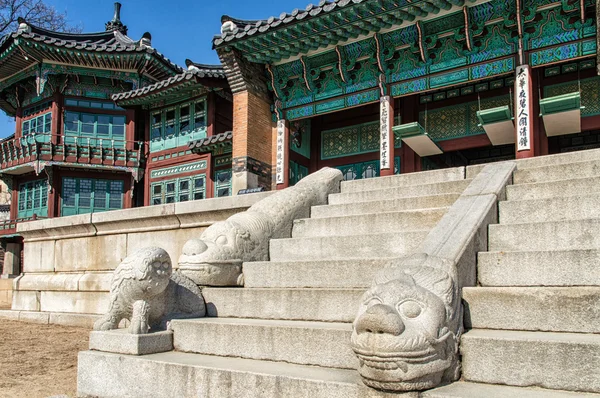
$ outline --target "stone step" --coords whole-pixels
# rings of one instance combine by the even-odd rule
[[[374,178],[349,181],[343,181],[341,184],[341,192],[346,193],[372,190],[395,187],[403,187],[444,182],[462,180],[465,178],[465,167],[452,168],[412,173]]]
[[[518,184],[542,182],[547,181],[564,180],[573,177],[579,178],[600,176],[600,159],[579,162],[528,168],[515,171],[513,177],[513,184]]]
[[[542,251],[506,251],[484,252],[478,253],[478,281],[483,286],[600,286],[600,250],[591,249],[587,250],[564,250]]]
[[[581,194],[543,199],[508,201],[499,202],[499,222],[503,224],[570,220],[592,218],[600,218],[600,196],[596,194],[589,194],[585,191]]]
[[[469,287],[463,288],[463,299],[466,303],[465,312],[465,326],[470,329],[497,329],[585,333],[600,333],[600,286],[596,287]]]
[[[408,231],[392,233],[346,236],[311,237],[270,240],[270,261],[299,261],[332,259],[333,260],[367,258],[397,257],[413,252],[427,235],[428,231]]]
[[[474,329],[462,335],[461,344],[463,379],[467,381],[495,384],[503,384],[519,386],[535,386],[540,388],[600,393],[600,335],[592,334],[536,332]]]
[[[313,206],[311,210],[311,219],[320,218],[335,217],[377,213],[385,211],[400,211],[437,208],[451,206],[458,198],[460,194],[443,194],[437,195],[411,197],[387,200],[381,200],[333,205]]]
[[[600,219],[587,219],[585,220],[576,220],[549,222],[514,224],[498,224],[489,226],[489,251],[530,251],[588,249],[600,248]]]
[[[284,289],[262,288],[205,288],[202,292],[207,305],[208,315],[209,317],[270,319],[335,322],[353,322],[358,310],[360,299],[366,289]]]
[[[286,362],[304,365],[314,365],[333,368],[358,369],[358,360],[350,347],[351,323],[337,323],[277,320],[218,318],[203,318],[190,320],[174,320],[170,323],[174,333],[174,346],[177,351],[223,356]]]
[[[79,353],[78,364],[78,395],[85,396],[144,398],[200,397],[215,398],[280,398],[284,397],[311,398],[393,398],[399,395],[380,392],[363,385],[356,370],[334,369],[285,363],[174,352],[170,352],[141,356],[122,355],[93,351],[84,351]],[[417,398],[419,394],[416,392],[403,394],[404,398]]]
[[[589,150],[577,151],[566,153],[534,157],[530,158],[520,159],[517,162],[518,169],[522,169],[549,166],[553,166],[571,163],[586,161],[600,160],[600,149],[591,149]]]
[[[530,398],[599,398],[600,394],[575,392],[560,390],[552,390],[534,387],[521,387],[475,383],[461,381],[431,390],[423,392],[421,398],[507,398],[511,397]]]
[[[243,268],[245,287],[252,288],[366,288],[370,286],[377,271],[383,268],[390,263],[392,259],[380,258],[375,259],[333,260],[321,261],[317,260],[309,261],[286,261],[256,262],[244,263]]]
[[[582,193],[590,194],[596,192],[600,192],[600,176],[596,177],[584,178],[574,178],[547,182],[533,183],[514,185],[510,185],[506,187],[506,196],[509,201],[515,200],[548,199],[566,196],[572,196]]]
[[[305,237],[362,235],[380,233],[393,233],[405,231],[429,231],[443,216],[447,212],[448,208],[435,208],[437,209],[415,210],[388,212],[384,212],[369,214],[323,218],[311,219],[300,219],[294,221],[292,232],[292,237],[296,238]]]
[[[395,199],[435,195],[446,194],[461,194],[466,188],[470,184],[471,180],[461,180],[436,183],[401,187],[397,187],[356,192],[331,194],[328,201],[329,204],[352,204],[369,201],[391,200]]]

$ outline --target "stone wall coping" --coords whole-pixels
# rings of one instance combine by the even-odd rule
[[[23,236],[24,240],[29,242],[91,236],[187,228],[210,225],[222,217],[216,218],[216,214],[224,212],[240,212],[275,192],[271,191],[231,197],[209,199],[171,204],[142,207],[105,212],[46,219],[17,224],[17,233]]]

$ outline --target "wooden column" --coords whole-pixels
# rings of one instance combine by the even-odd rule
[[[533,95],[532,90],[533,86],[531,76],[531,69],[529,65],[522,65],[517,67],[516,71],[515,88],[515,110],[516,158],[519,159],[533,157],[535,154],[535,144],[533,130]]]
[[[394,121],[394,99],[389,96],[384,96],[380,98],[380,175],[385,176],[394,175],[394,135],[392,130]]]
[[[276,179],[277,189],[283,189],[289,187],[289,123],[286,119],[281,119],[277,122],[276,153]]]

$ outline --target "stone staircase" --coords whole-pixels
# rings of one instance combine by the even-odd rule
[[[464,288],[463,293],[467,328],[471,330],[464,334],[461,343],[464,382],[438,389],[433,396],[507,396],[558,397],[589,396],[581,392],[600,393],[600,201],[600,155],[596,150],[585,153],[565,155],[521,161],[513,177],[513,185],[506,188],[506,200],[499,203],[499,224],[489,226],[489,251],[478,254],[478,287]],[[515,386],[535,386],[539,388],[519,388]],[[595,158],[585,159],[595,153]]]
[[[375,391],[363,385],[357,372],[358,361],[350,347],[351,324],[356,315],[360,297],[373,280],[374,274],[393,258],[408,254],[416,248],[469,183],[465,178],[465,167],[342,183],[341,193],[329,196],[329,205],[313,207],[310,219],[295,220],[291,239],[272,240],[270,244],[270,262],[244,263],[245,288],[205,288],[203,292],[207,305],[209,318],[172,321],[175,352],[134,357],[88,351],[80,355],[79,392],[107,396],[123,394],[118,386],[136,384],[133,396],[142,396],[146,393],[156,396],[260,397],[386,397],[392,395]],[[152,367],[152,377],[141,374],[124,376],[117,371],[103,377],[132,380],[90,386],[99,378],[85,377],[84,369],[98,369],[98,361],[104,362],[101,368],[108,373],[114,365],[122,369],[126,360],[132,369]],[[161,375],[169,375],[169,391],[160,385]],[[95,361],[95,367],[86,366],[87,361]],[[120,365],[109,364],[119,360]]]
[[[375,273],[394,258],[414,251],[471,181],[479,167],[450,169],[342,183],[342,193],[330,195],[328,205],[313,207],[310,219],[296,220],[291,238],[271,241],[271,262],[244,263],[245,288],[205,288],[204,292],[209,318],[172,321],[175,351],[138,357],[92,351],[80,352],[78,385],[81,396],[124,397],[276,397],[389,398],[398,396],[435,398],[466,397],[521,397],[538,398],[600,397],[600,348],[600,207],[596,196],[600,191],[600,150],[518,161],[513,185],[506,188],[506,200],[499,204],[499,224],[489,226],[489,251],[478,254],[478,286],[463,289],[466,331],[462,338],[463,380],[422,393],[391,394],[364,387],[356,370],[357,360],[348,343],[360,296],[371,283]]]

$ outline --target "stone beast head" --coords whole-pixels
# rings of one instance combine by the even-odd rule
[[[232,215],[226,220],[215,223],[205,230],[199,239],[191,239],[184,245],[179,261],[179,270],[199,285],[214,286],[228,286],[242,284],[242,262],[247,261],[257,261],[268,260],[268,249],[269,239],[274,228],[269,218],[260,212],[246,212]]]
[[[363,296],[361,305],[353,326],[351,345],[359,360],[359,372],[365,384],[377,389],[395,391],[409,391],[429,389],[437,385],[443,380],[456,380],[460,372],[457,355],[458,351],[458,340],[462,329],[462,319],[459,294],[453,278],[443,270],[426,266],[404,268],[393,267],[382,270],[376,278],[375,283]]]

